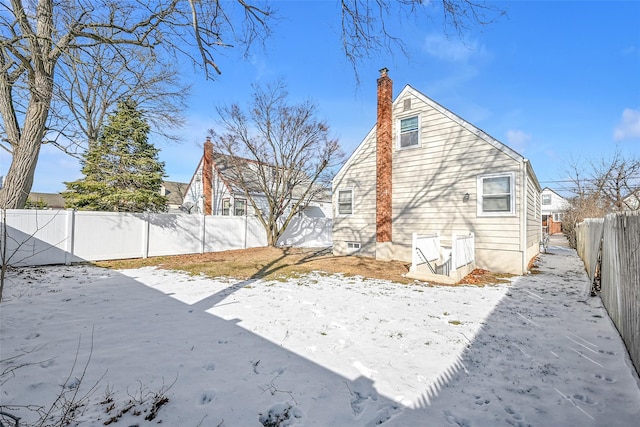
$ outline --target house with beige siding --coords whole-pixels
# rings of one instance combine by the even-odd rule
[[[411,262],[415,252],[414,234],[438,233],[444,246],[450,235],[474,235],[475,266],[492,271],[519,274],[525,273],[532,258],[538,254],[541,237],[541,188],[529,160],[407,84],[393,100],[392,82],[384,68],[379,79],[377,98],[378,107],[376,123],[333,179],[333,199],[334,219],[333,232],[334,254],[368,256],[379,259]]]

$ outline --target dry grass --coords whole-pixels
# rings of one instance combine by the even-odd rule
[[[408,272],[409,265],[398,261],[383,262],[372,258],[351,256],[345,257],[333,256],[330,250],[325,250],[298,248],[284,248],[264,247],[202,254],[158,257],[143,259],[122,260],[97,262],[96,264],[103,267],[121,269],[155,266],[166,269],[185,271],[192,274],[204,274],[210,277],[231,277],[243,280],[251,278],[261,278],[269,280],[275,280],[302,275],[315,271],[321,271],[329,274],[336,273],[352,276],[383,279],[401,283],[413,283],[414,279],[408,279],[402,276]]]
[[[515,276],[511,274],[501,273],[495,273],[487,270],[479,269],[475,269],[462,279],[459,283],[460,284],[483,286],[492,284],[503,283],[509,282],[510,277],[511,278]]]
[[[345,275],[387,280],[404,284],[415,283],[414,279],[404,277],[411,265],[398,261],[380,261],[369,257],[347,256],[334,256],[330,249],[284,248],[261,247],[201,254],[155,257],[144,259],[135,259],[95,262],[99,266],[108,268],[125,269],[152,266],[167,269],[184,271],[195,275],[204,274],[210,277],[230,277],[242,280],[257,278],[268,280],[285,280],[291,277],[297,277],[315,271],[324,272],[328,274],[340,273]],[[458,284],[484,286],[508,281],[513,275],[495,273],[485,270],[475,269]]]

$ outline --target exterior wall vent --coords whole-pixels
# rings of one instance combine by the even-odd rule
[[[404,111],[412,110],[411,109],[411,99],[409,98],[404,100]]]

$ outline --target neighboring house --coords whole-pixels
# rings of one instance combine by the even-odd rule
[[[412,261],[412,233],[438,233],[442,236],[475,233],[475,266],[497,272],[524,274],[531,259],[538,254],[541,237],[540,186],[529,161],[513,150],[407,84],[393,101],[391,80],[384,68],[378,81],[378,103],[377,122],[333,179],[334,222],[333,235],[335,255],[363,255],[385,260]]]
[[[190,182],[187,187],[182,208],[185,212],[209,215],[238,216],[255,215],[253,207],[248,203],[243,188],[238,184],[232,170],[233,161],[239,161],[243,168],[244,181],[248,183],[250,194],[260,209],[268,210],[268,203],[258,184],[251,184],[257,175],[257,162],[214,152],[213,145],[208,136],[204,145],[203,155]],[[325,197],[316,198],[306,204],[303,213],[305,217],[331,217],[331,197],[328,193]]]
[[[27,201],[26,208],[35,209],[65,209],[65,201],[63,197],[60,193],[48,193],[30,192]]]
[[[65,200],[61,193],[48,193],[30,192],[27,202],[26,208],[31,209],[65,209]],[[160,193],[168,198],[168,212],[181,212],[182,199],[188,184],[168,181],[164,181],[161,186]]]
[[[186,193],[188,185],[187,183],[176,182],[170,181],[163,181],[162,186],[161,184],[160,194],[167,197],[167,205],[169,213],[182,212],[182,206],[184,202],[184,197]]]
[[[543,232],[550,235],[557,234],[562,232],[562,226],[563,214],[568,206],[567,200],[554,191],[547,187],[542,190],[541,197],[541,208]]]

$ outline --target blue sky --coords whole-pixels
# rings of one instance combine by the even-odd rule
[[[437,16],[431,21],[418,23],[413,19],[399,19],[392,28],[407,43],[409,58],[400,54],[381,54],[359,65],[359,86],[352,69],[342,55],[339,34],[339,6],[335,1],[274,1],[281,17],[264,49],[254,49],[247,60],[232,52],[217,59],[223,74],[215,81],[207,81],[189,66],[185,66],[185,81],[194,84],[187,112],[188,125],[182,130],[183,143],[173,144],[157,141],[169,180],[188,182],[197,166],[208,129],[216,126],[215,106],[237,102],[243,104],[250,99],[251,85],[282,79],[288,84],[291,103],[310,98],[318,105],[320,116],[326,120],[348,155],[354,150],[375,123],[377,70],[386,66],[394,83],[394,97],[407,83],[530,159],[542,185],[562,191],[570,162],[610,157],[616,149],[627,155],[640,157],[640,1],[504,2],[496,3],[508,13],[489,26],[473,28],[462,41],[456,36],[446,37]],[[65,189],[63,182],[80,178],[80,164],[49,146],[43,146],[32,191],[57,192]],[[0,156],[0,174],[4,174],[9,165],[6,153]]]

